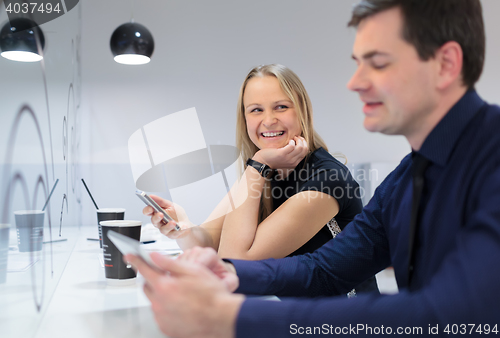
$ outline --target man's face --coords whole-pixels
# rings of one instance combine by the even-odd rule
[[[403,19],[399,8],[394,8],[379,13],[363,20],[358,27],[353,49],[353,58],[358,66],[355,73],[347,85],[350,90],[358,92],[364,104],[363,111],[365,115],[364,126],[367,130],[387,134],[394,134],[403,135],[409,138],[425,124],[426,117],[437,107],[437,96],[436,83],[438,71],[438,63],[432,58],[427,61],[420,60],[416,49],[402,38],[402,25]]]

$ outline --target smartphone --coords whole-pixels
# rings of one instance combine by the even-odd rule
[[[152,260],[148,253],[140,246],[140,242],[136,240],[122,234],[116,232],[112,230],[108,230],[107,235],[109,239],[123,255],[132,254],[139,257],[145,261],[149,266],[155,270],[161,272],[165,272],[155,264]]]
[[[166,224],[167,223],[174,220],[166,213],[166,211],[161,208],[148,194],[140,190],[136,190],[136,195],[147,205],[151,206],[156,212],[160,212],[164,215],[163,220]],[[177,223],[174,229],[177,231],[181,230]]]

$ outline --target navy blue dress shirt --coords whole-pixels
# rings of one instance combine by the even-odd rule
[[[281,303],[248,298],[244,301],[237,320],[237,337],[270,337],[297,336],[301,333],[324,334],[336,333],[370,335],[412,331],[413,335],[431,336],[429,332],[436,332],[445,337],[447,328],[451,333],[467,331],[468,336],[485,336],[476,331],[470,332],[473,323],[476,328],[500,331],[500,215],[500,108],[485,103],[472,89],[466,93],[443,118],[425,140],[419,153],[431,162],[425,174],[425,184],[420,212],[420,224],[416,234],[416,249],[411,287],[408,287],[408,243],[412,196],[411,153],[405,157],[397,168],[383,181],[366,207],[339,235],[311,254],[275,260],[253,261],[232,260],[240,279],[239,293],[284,296]],[[337,297],[311,298],[344,293],[368,277],[391,265],[394,269],[399,289],[398,295],[368,295],[350,299]]]

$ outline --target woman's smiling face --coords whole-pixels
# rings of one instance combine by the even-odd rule
[[[245,116],[248,134],[251,140],[259,149],[270,148],[280,148],[285,146],[293,137],[301,135],[301,129],[296,111],[292,101],[282,89],[277,78],[273,76],[265,76],[263,77],[254,77],[247,82],[243,98],[243,104],[245,108]]]

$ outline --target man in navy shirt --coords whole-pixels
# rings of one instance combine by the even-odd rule
[[[500,335],[500,270],[497,265],[500,260],[500,108],[484,102],[473,89],[483,67],[485,38],[480,0],[364,0],[354,8],[350,25],[357,28],[352,56],[358,68],[347,86],[358,94],[363,102],[364,125],[366,129],[392,135],[405,135],[413,150],[382,183],[367,206],[338,236],[313,253],[279,260],[249,261],[221,261],[212,250],[197,248],[187,252],[176,261],[152,254],[154,261],[169,274],[155,272],[134,256],[126,256],[146,278],[145,290],[162,331],[174,337],[277,337],[301,334],[347,334],[370,335],[390,334],[482,336],[486,334]],[[350,299],[326,296],[346,293],[355,285],[388,266],[393,266],[400,292],[392,296],[370,295]],[[271,302],[230,292],[284,297],[281,302]]]

